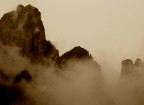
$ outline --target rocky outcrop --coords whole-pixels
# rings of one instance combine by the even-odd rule
[[[56,61],[58,57],[59,56],[58,51],[51,43],[51,42],[46,40],[45,35],[45,30],[43,26],[43,24],[41,20],[41,14],[38,10],[38,9],[30,5],[28,5],[24,7],[23,5],[19,5],[16,11],[14,11],[4,14],[0,21],[0,41],[3,45],[16,46],[21,48],[20,53],[23,56],[25,56],[29,58],[32,62],[33,63],[39,63],[44,61],[44,58],[54,61]]]
[[[64,66],[71,60],[73,60],[73,62],[85,61],[86,60],[96,67],[96,69],[100,70],[100,65],[94,61],[93,57],[91,56],[87,50],[78,46],[67,52],[60,57],[59,56],[59,52],[51,42],[46,40],[45,35],[45,30],[43,24],[41,20],[41,14],[38,9],[30,5],[28,5],[24,7],[23,5],[19,5],[15,11],[12,11],[8,13],[4,14],[0,21],[0,46],[2,44],[2,45],[0,52],[1,56],[2,55],[1,59],[2,57],[6,57],[8,56],[7,52],[12,50],[10,50],[6,51],[3,47],[8,46],[8,48],[15,47],[15,46],[20,48],[19,54],[22,56],[26,57],[30,60],[32,64],[36,64],[40,63],[45,64],[50,64],[53,62],[60,72],[60,67]],[[17,73],[6,75],[8,74],[3,71],[5,71],[1,66],[0,69],[0,80],[0,104],[5,105],[33,105],[35,104],[31,104],[31,99],[25,93],[25,88],[24,84],[28,85],[33,83],[34,79],[27,69],[25,69]],[[8,61],[13,58],[9,57],[5,60]],[[17,63],[21,62],[21,60],[17,59],[19,60],[16,60]]]
[[[131,59],[127,59],[123,61],[122,62],[122,66],[121,75],[124,76],[130,74],[132,71],[133,73],[134,66],[133,61]]]
[[[79,45],[78,47],[75,47],[69,51],[68,51],[61,56],[60,57],[58,60],[58,63],[65,63],[69,60],[74,59],[78,60],[87,59],[92,59],[92,57],[89,53],[88,51],[83,48],[82,49]]]
[[[135,62],[134,64],[133,61],[131,59],[127,59],[123,61],[122,60],[122,64],[121,77],[135,76],[133,75],[138,76],[139,76],[142,71],[143,67],[144,69],[144,64],[141,59],[138,58]]]
[[[87,50],[78,46],[67,52],[60,57],[59,58],[59,53],[55,46],[51,44],[51,42],[46,40],[45,35],[45,30],[43,24],[41,20],[41,14],[38,9],[30,5],[28,5],[24,7],[23,5],[19,5],[15,11],[12,11],[8,13],[4,14],[0,21],[0,42],[4,45],[12,46],[16,46],[20,48],[20,54],[29,58],[32,63],[42,63],[46,62],[48,64],[46,61],[50,62],[55,62],[59,65],[63,64],[63,65],[70,60],[73,59],[79,60],[90,59],[98,65],[96,66],[99,66],[93,59],[92,57]]]
[[[81,61],[85,61],[85,60],[89,61],[93,64],[94,64],[97,69],[100,70],[100,65],[95,61],[94,60],[90,53],[85,49],[79,46],[75,47],[69,51],[65,53],[61,56],[60,57],[57,62],[57,64],[61,67],[66,65],[69,61],[76,62]]]
[[[25,82],[26,83],[30,83],[32,81],[32,77],[31,76],[27,70],[23,70],[23,71],[19,73],[21,74],[16,75],[14,79],[10,78],[12,77],[7,75],[2,71],[4,70],[0,70],[0,104],[3,105],[33,105],[30,103],[31,101],[25,93],[25,89],[24,87],[20,85],[21,80],[23,79]],[[21,103],[22,101],[23,103],[23,104]]]
[[[32,80],[32,78],[28,71],[29,70],[22,70],[24,71],[20,71],[22,72],[16,76],[14,80],[15,83],[17,83],[21,81],[21,80],[25,80],[27,82],[31,82]]]

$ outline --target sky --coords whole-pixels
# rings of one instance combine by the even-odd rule
[[[0,17],[2,17],[4,13],[8,12],[12,10],[15,10],[18,4],[22,4],[25,5],[30,4],[38,8],[41,13],[43,23],[45,28],[46,36],[47,40],[50,40],[56,47],[60,51],[60,55],[69,50],[75,46],[81,46],[87,49],[92,54],[95,59],[102,67],[105,73],[103,74],[110,74],[106,77],[116,78],[120,73],[121,65],[121,61],[125,59],[130,58],[134,60],[138,58],[144,59],[144,19],[144,0],[0,0]]]

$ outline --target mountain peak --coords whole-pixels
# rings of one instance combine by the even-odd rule
[[[122,65],[121,76],[124,77],[128,77],[133,75],[138,76],[139,76],[143,69],[144,65],[144,64],[141,59],[137,58],[135,62],[134,63],[131,59],[127,59],[122,61]]]
[[[76,61],[85,61],[86,60],[91,62],[91,64],[92,64],[98,69],[96,70],[100,70],[100,65],[95,61],[94,60],[90,53],[85,49],[79,46],[77,46],[75,47],[69,51],[68,51],[61,56],[59,58],[57,62],[58,65],[62,66],[66,64],[67,63],[72,60],[72,62],[74,61],[78,62]]]
[[[18,5],[16,10],[14,11],[9,12],[3,15],[3,16],[0,21],[0,42],[5,45],[21,47],[20,54],[27,57],[33,62],[41,62],[46,58],[53,59],[51,60],[56,60],[58,56],[59,56],[58,51],[51,43],[51,42],[46,40],[45,35],[45,30],[43,24],[41,20],[41,14],[38,9],[30,5],[25,6],[25,7],[22,5]]]
[[[73,59],[77,59],[81,60],[82,59],[86,59],[91,58],[91,56],[87,50],[79,46],[77,46],[75,47],[69,51],[68,51],[61,56],[58,61],[60,64],[60,62],[63,63],[67,62],[69,60]]]

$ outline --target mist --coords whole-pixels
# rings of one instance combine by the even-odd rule
[[[27,58],[20,56],[19,52],[19,48],[15,47],[10,48],[6,46],[1,45],[0,54],[1,60],[0,65],[2,70],[9,79],[10,77],[10,82],[8,86],[12,86],[13,84],[13,78],[22,71],[22,70],[27,69],[32,77],[33,81],[29,83],[24,80],[24,79],[17,84],[17,85],[24,93],[24,94],[28,99],[28,100],[17,102],[19,101],[17,101],[11,104],[14,105],[23,105],[23,103],[27,104],[28,105],[143,105],[144,94],[143,89],[144,91],[144,86],[143,82],[144,76],[143,68],[137,70],[137,74],[131,76],[119,78],[119,81],[113,86],[109,85],[105,82],[105,78],[102,74],[102,72],[100,72],[93,66],[89,60],[82,60],[78,62],[74,62],[73,60],[68,62],[67,66],[63,67],[64,68],[59,68],[55,66],[48,66],[41,64],[31,64],[29,60]]]
[[[0,104],[5,105],[143,105],[144,103],[144,86],[143,82],[144,76],[144,63],[138,59],[135,63],[131,60],[127,60],[122,62],[122,66],[120,65],[122,60],[123,60],[127,57],[129,58],[130,56],[126,56],[122,58],[117,61],[117,57],[110,55],[110,57],[111,63],[106,60],[104,60],[109,54],[108,52],[103,54],[98,54],[95,61],[94,57],[86,50],[80,46],[76,47],[60,56],[58,51],[53,44],[45,39],[45,30],[42,22],[40,16],[40,12],[35,8],[30,5],[25,7],[21,5],[17,9],[21,8],[20,15],[17,11],[11,12],[12,16],[14,15],[14,20],[12,17],[7,24],[9,13],[2,18],[0,22],[2,24],[0,28],[0,40],[1,42],[0,47]],[[115,72],[115,68],[119,68],[119,75],[115,78],[111,77]],[[117,65],[112,65],[111,61],[112,62]],[[20,17],[24,15],[24,18]],[[6,34],[8,30],[9,34]],[[107,74],[110,77],[106,77]],[[118,61],[119,65],[116,64]],[[111,60],[115,58],[115,60]]]

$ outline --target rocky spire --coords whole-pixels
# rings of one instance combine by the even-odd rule
[[[138,76],[142,71],[144,67],[144,64],[141,59],[137,58],[134,64],[133,61],[131,59],[127,59],[123,61],[122,62],[122,68],[121,73],[121,77],[126,77],[134,75],[136,76],[137,75]]]
[[[51,43],[51,42],[46,40],[45,35],[45,30],[43,24],[41,20],[41,14],[38,9],[30,5],[28,5],[24,7],[23,5],[19,5],[15,11],[12,11],[8,13],[4,14],[0,21],[0,42],[5,45],[21,47],[20,54],[27,57],[31,60],[31,61],[35,63],[44,61],[44,58],[49,58],[49,60],[52,59],[53,61],[57,60],[58,56],[59,56],[58,51]]]
[[[121,75],[124,76],[130,74],[132,71],[133,73],[134,66],[133,61],[131,59],[127,59],[123,61],[122,62],[122,68]]]

